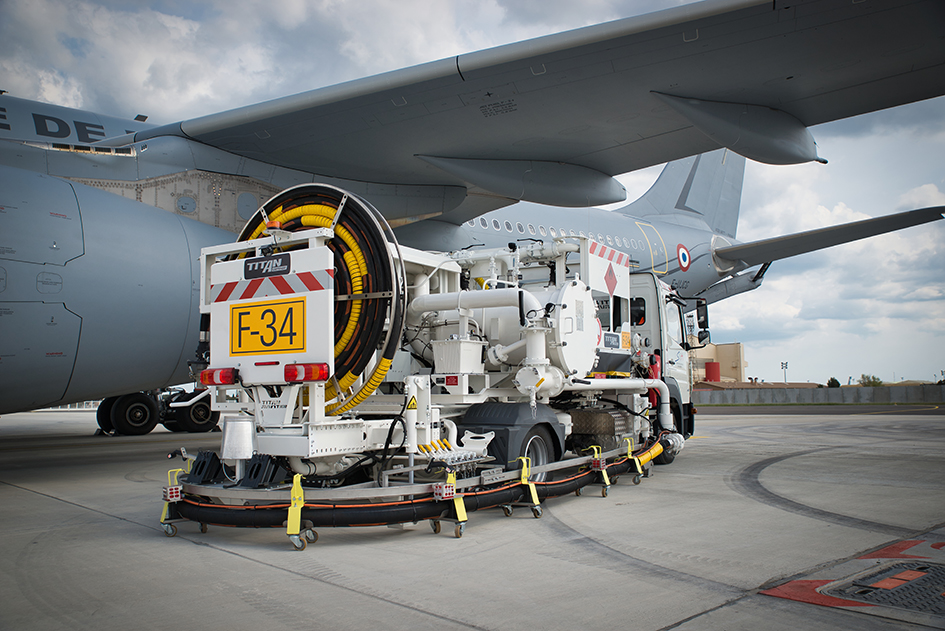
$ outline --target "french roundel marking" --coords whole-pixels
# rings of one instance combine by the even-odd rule
[[[690,254],[688,250],[682,243],[677,246],[677,257],[680,267],[681,271],[685,272],[689,269],[691,262],[691,258]]]

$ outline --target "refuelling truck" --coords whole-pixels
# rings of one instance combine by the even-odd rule
[[[429,522],[436,533],[446,521],[462,536],[471,511],[499,506],[507,515],[522,505],[540,518],[542,500],[599,485],[604,496],[616,476],[625,474],[639,484],[654,463],[671,463],[694,430],[690,365],[682,299],[653,273],[634,273],[636,263],[627,254],[584,237],[511,243],[506,247],[433,254],[400,246],[381,214],[363,199],[328,185],[302,185],[275,196],[259,209],[234,243],[205,248],[201,256],[201,339],[196,366],[213,410],[222,414],[221,449],[193,455],[180,451],[187,465],[169,474],[161,522],[168,537],[177,533],[177,523],[284,528],[296,550],[315,540],[317,527]],[[703,304],[698,325],[708,329]]]

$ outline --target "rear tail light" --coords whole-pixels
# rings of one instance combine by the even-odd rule
[[[211,369],[203,370],[200,375],[200,382],[205,385],[229,385],[239,383],[239,371],[235,368],[224,368],[222,369]]]
[[[329,377],[329,366],[325,363],[318,363],[314,364],[298,364],[286,365],[284,368],[284,378],[287,383],[294,383],[318,381],[326,381]]]

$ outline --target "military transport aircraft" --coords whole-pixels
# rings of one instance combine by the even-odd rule
[[[0,414],[105,396],[115,428],[130,434],[150,430],[156,419],[125,419],[133,408],[154,415],[151,390],[185,382],[199,333],[197,256],[202,247],[231,240],[264,200],[290,186],[315,181],[336,185],[368,200],[385,215],[404,244],[442,250],[523,238],[545,239],[583,233],[629,257],[631,266],[661,274],[684,294],[715,300],[757,287],[770,261],[941,218],[941,209],[925,209],[743,245],[734,238],[745,157],[774,165],[820,161],[809,126],[945,94],[945,5],[938,0],[803,1],[711,0],[481,51],[203,117],[157,126],[0,95]],[[670,161],[654,187],[639,201],[613,213],[585,208],[622,201],[626,192],[613,176]],[[522,214],[511,205],[522,200],[568,208]]]

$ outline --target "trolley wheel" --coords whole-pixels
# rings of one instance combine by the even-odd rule
[[[583,492],[583,488],[582,487],[578,487],[574,492],[576,496],[581,496]]]
[[[307,544],[305,539],[296,535],[291,535],[290,540],[293,546],[296,551],[305,551]]]
[[[633,476],[632,481],[634,485],[638,485],[640,484],[642,480],[642,476],[639,474],[637,474]]]
[[[161,524],[164,531],[165,536],[170,537],[174,537],[177,533],[177,529],[176,525],[172,524]]]
[[[441,525],[440,521],[436,520],[433,520],[429,523],[431,523],[431,527],[434,534],[439,534],[441,531]]]
[[[538,519],[542,517],[542,510],[541,506],[532,506],[532,511],[534,518]]]
[[[513,513],[513,507],[509,505],[502,505],[502,508],[503,512],[506,517],[510,517]]]
[[[460,523],[457,523],[454,529],[454,534],[455,538],[461,538],[465,530],[466,525],[465,521]]]
[[[208,525],[205,523],[200,523],[199,525],[199,529],[201,533],[207,533],[208,531]]]
[[[608,497],[609,491],[609,486],[603,486],[601,490],[601,496],[605,498]]]
[[[310,529],[306,529],[303,533],[305,540],[310,543],[315,543],[318,539],[318,535],[316,531]]]

